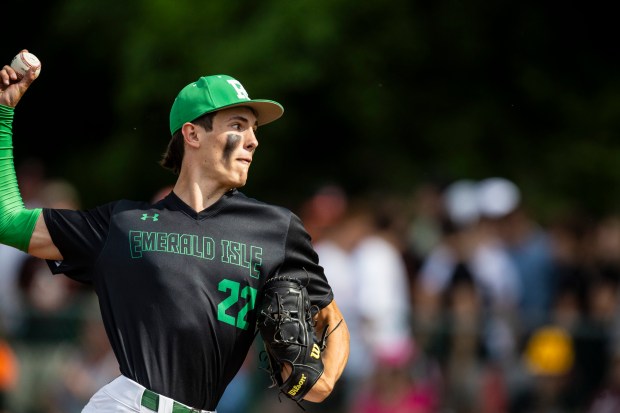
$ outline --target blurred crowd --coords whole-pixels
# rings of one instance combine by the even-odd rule
[[[620,215],[594,217],[571,212],[543,223],[529,210],[526,196],[515,182],[499,176],[476,180],[461,179],[444,184],[426,183],[406,195],[378,194],[352,200],[339,185],[326,186],[317,191],[298,211],[307,226],[351,332],[351,355],[337,396],[316,411],[356,413],[410,412],[417,413],[597,413],[620,412],[620,219]]]
[[[89,287],[62,276],[53,276],[44,260],[37,259],[10,247],[0,245],[0,413],[64,413],[79,412],[94,392],[119,374],[118,366],[111,351],[99,313],[96,297]],[[43,164],[36,160],[28,160],[18,165],[17,174],[24,203],[31,208],[43,207],[73,209],[81,208],[78,192],[72,184],[63,180],[48,178]]]
[[[620,215],[592,218],[575,214],[555,218],[550,222],[541,222],[529,212],[526,194],[513,182],[500,176],[477,180],[458,180],[444,184],[422,183],[409,194],[375,194],[353,199],[338,185],[323,186],[296,209],[311,236],[352,336],[349,362],[333,394],[322,404],[303,403],[307,412],[362,413],[597,413],[620,412],[620,299]],[[45,263],[9,247],[0,246],[0,413],[77,413],[96,390],[120,373],[104,333],[95,295],[88,287],[61,276],[52,276]],[[241,370],[228,388],[218,408],[219,413],[299,412],[299,407],[271,388],[259,337]],[[24,202],[30,207],[81,208],[78,193],[70,183],[47,178],[43,166],[34,160],[19,165],[17,171]],[[169,186],[154,194],[154,201],[168,194]]]

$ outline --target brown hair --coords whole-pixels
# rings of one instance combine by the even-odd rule
[[[178,175],[180,171],[184,155],[184,140],[182,130],[178,129],[172,136],[167,148],[162,157],[161,161],[159,162],[161,166],[172,171],[173,173]],[[216,112],[210,112],[203,115],[191,122],[202,127],[207,131],[211,131],[213,126],[213,119]]]

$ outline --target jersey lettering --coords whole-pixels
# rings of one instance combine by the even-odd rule
[[[216,243],[213,238],[204,236],[200,237],[194,234],[186,234],[129,230],[129,241],[131,257],[135,259],[142,258],[144,253],[148,252],[157,253],[168,253],[195,257],[207,260],[213,260],[216,256]],[[263,249],[260,247],[230,240],[222,240],[220,244],[221,250],[220,258],[222,263],[233,265],[248,269],[249,276],[259,279],[262,262]]]
[[[248,249],[248,244],[226,240],[222,240],[221,243],[222,250],[221,261],[224,263],[240,266],[249,269],[250,275],[254,278],[259,278],[260,274],[259,269],[262,263],[262,248],[250,245]]]
[[[190,256],[208,260],[213,260],[215,256],[215,241],[209,237],[201,237],[191,234],[185,234],[143,231],[139,231],[129,230],[129,239],[131,258],[142,258],[144,252],[159,252],[176,254]]]

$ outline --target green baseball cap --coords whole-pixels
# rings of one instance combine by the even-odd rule
[[[273,121],[282,116],[284,109],[280,104],[272,100],[250,99],[249,95],[239,81],[227,75],[213,75],[202,77],[184,87],[177,96],[170,111],[170,130],[172,135],[182,127],[184,123],[190,122],[207,113],[238,106],[249,106],[257,112],[257,121],[259,126]]]

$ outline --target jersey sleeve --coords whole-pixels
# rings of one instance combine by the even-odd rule
[[[318,255],[312,246],[311,239],[304,227],[300,219],[295,214],[291,214],[290,222],[286,239],[285,250],[285,258],[282,266],[279,271],[280,274],[286,274],[300,279],[307,290],[312,304],[321,309],[330,304],[333,299],[333,292],[324,273],[324,269],[318,264]]]
[[[77,281],[85,283],[92,283],[93,267],[106,241],[109,230],[109,226],[114,204],[108,204],[88,211],[78,211],[58,209],[44,209],[43,214],[47,228],[54,244],[59,250],[63,257],[63,261],[56,261],[48,260],[48,265],[54,274],[62,273]]]

